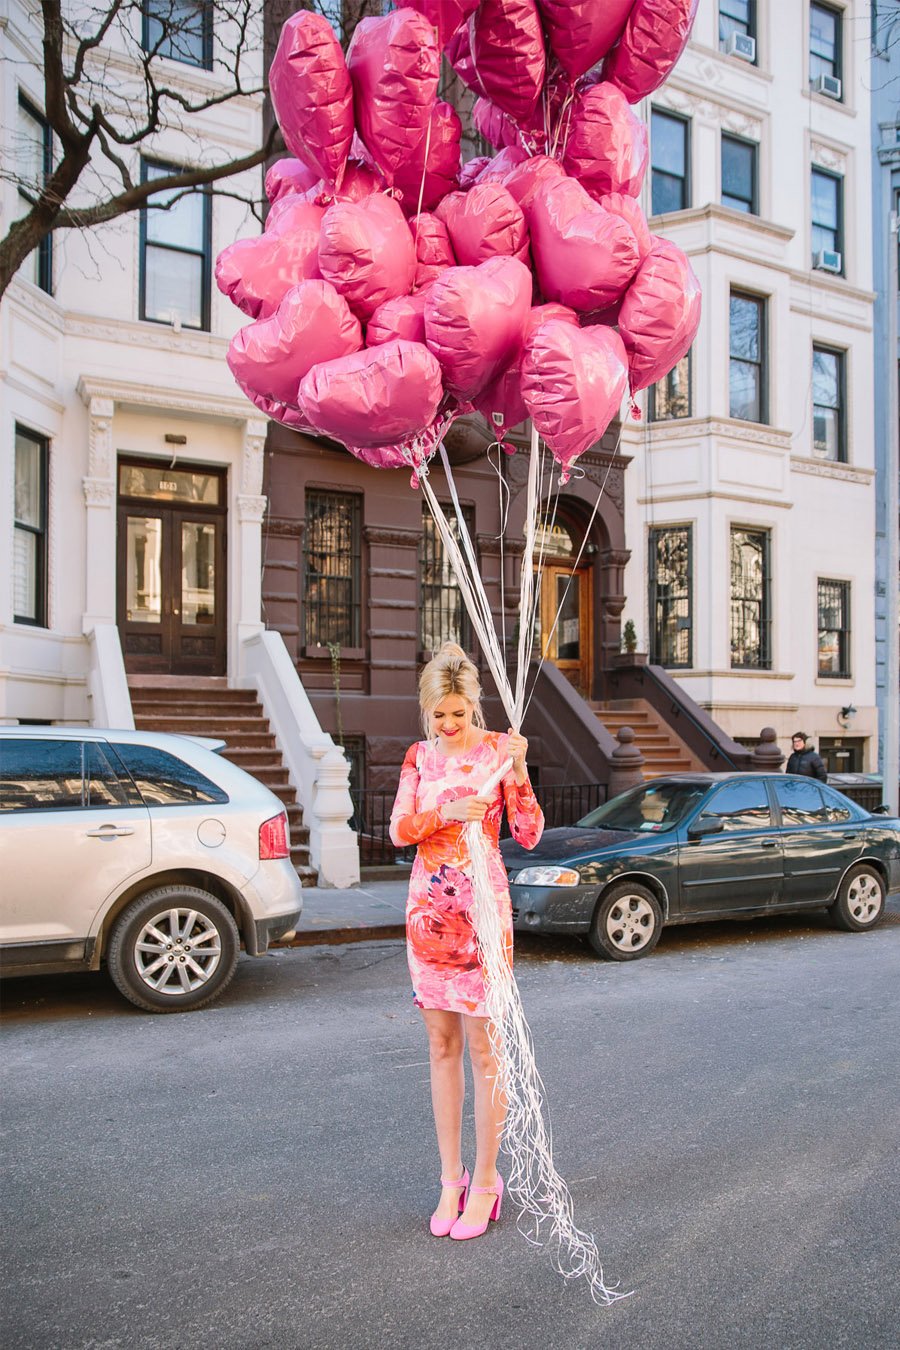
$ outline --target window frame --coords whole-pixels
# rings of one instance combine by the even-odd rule
[[[813,180],[817,175],[833,181],[837,186],[836,207],[837,224],[834,230],[835,240],[833,251],[839,253],[841,258],[841,269],[837,275],[845,276],[846,270],[844,216],[844,175],[825,168],[814,163],[810,167],[810,254],[813,264],[817,250],[813,246],[812,234],[815,229],[831,230],[831,226],[823,224],[814,218],[814,203]]]
[[[203,202],[203,238],[202,249],[187,249],[156,241],[149,241],[147,235],[148,205],[142,206],[139,213],[139,321],[155,323],[167,327],[173,327],[172,320],[159,319],[146,313],[147,270],[147,257],[148,247],[201,258],[202,266],[201,322],[199,326],[181,321],[181,327],[193,332],[211,332],[212,240],[212,201],[209,189],[201,187],[194,190],[192,195],[200,195]],[[147,173],[148,167],[161,168],[169,172],[180,172],[183,167],[169,162],[141,156],[140,180],[142,184],[150,181]]]
[[[753,65],[758,65],[759,50],[758,19],[756,0],[748,0],[748,16],[745,30],[745,35],[753,38],[757,45],[756,54]],[[720,0],[717,6],[717,48],[719,52],[725,54],[725,41],[721,36],[722,4]],[[742,20],[736,20],[732,15],[725,16],[735,23],[742,24]]]
[[[841,94],[839,99],[832,99],[836,102],[844,102],[844,45],[843,30],[844,12],[842,8],[815,0],[811,0],[809,7],[809,23],[807,57],[810,66],[809,77],[810,87],[816,77],[812,73],[812,63],[813,57],[819,60],[825,60],[812,50],[812,18],[814,10],[824,11],[834,17],[836,24],[835,57],[831,74],[841,82]]]
[[[773,665],[772,652],[772,531],[770,527],[743,524],[732,522],[729,531],[729,668],[733,670],[771,671]],[[758,662],[739,662],[735,660],[733,645],[734,635],[734,607],[736,603],[743,605],[748,603],[744,596],[735,597],[733,585],[733,574],[732,565],[735,537],[738,533],[761,536],[763,543],[763,576],[762,593],[758,602],[759,612],[760,651]]]
[[[847,379],[846,375],[847,355],[846,351],[823,343],[813,342],[812,347],[813,362],[817,353],[837,358],[838,367],[838,389],[837,422],[838,434],[837,457],[833,460],[826,456],[818,455],[816,451],[815,434],[815,411],[817,407],[825,407],[829,405],[817,404],[815,400],[815,390],[814,373],[810,390],[813,416],[812,433],[813,438],[812,447],[813,456],[834,463],[848,463],[847,411]]]
[[[21,89],[18,89],[18,108],[34,121],[40,129],[42,142],[42,172],[44,184],[53,173],[53,136],[48,120],[38,109]],[[32,283],[47,294],[53,295],[53,236],[51,231],[37,244],[37,278]],[[18,194],[21,201],[27,204],[29,210],[34,205],[34,201],[19,184]]]
[[[816,680],[852,680],[851,644],[852,640],[852,594],[850,581],[836,578],[817,576],[817,647]],[[835,587],[841,595],[840,617],[841,623],[837,628],[823,626],[823,587]],[[823,670],[820,663],[821,650],[819,645],[822,633],[833,633],[837,635],[840,668],[836,671]]]
[[[157,58],[171,60],[187,65],[194,69],[213,70],[213,6],[210,0],[197,0],[197,8],[201,10],[202,22],[202,60],[197,62],[171,52],[156,52]],[[141,33],[141,48],[146,54],[152,50],[149,33],[150,22],[158,16],[151,13],[152,0],[142,0],[141,9],[142,18]]]
[[[40,525],[36,527],[19,522],[15,515],[15,503],[13,503],[13,539],[18,531],[29,533],[37,538],[35,577],[35,617],[23,616],[13,613],[13,623],[36,628],[47,628],[49,617],[49,475],[50,438],[34,431],[20,423],[15,422],[14,433],[16,438],[21,437],[38,445],[41,478],[39,497]],[[15,564],[13,564],[13,586],[15,595]]]
[[[418,553],[417,640],[419,653],[429,658],[435,653],[425,642],[424,622],[425,612],[425,575],[427,528],[433,520],[427,507],[423,502],[422,521],[422,535]],[[459,593],[461,621],[458,643],[465,651],[470,652],[475,648],[472,624],[458,583],[454,582],[454,588]],[[475,535],[475,507],[471,504],[461,504],[461,511],[473,542]],[[455,511],[447,503],[443,503],[452,528],[456,523]],[[443,546],[435,527],[435,542]],[[453,640],[448,634],[441,641]],[[441,585],[440,590],[443,594],[448,588]]]
[[[673,212],[655,212],[653,206],[653,195],[654,175],[658,172],[653,163],[653,119],[659,117],[681,124],[684,146],[684,161],[685,169],[683,177],[669,173],[667,177],[679,180],[682,184],[683,204],[675,210],[690,210],[692,199],[692,163],[691,144],[692,118],[665,108],[651,105],[650,116],[650,175],[651,217],[660,214],[669,214]]]
[[[693,415],[693,345],[681,360],[660,380],[650,386],[648,392],[648,405],[647,416],[648,422],[666,422],[690,419]],[[657,392],[658,388],[666,383],[678,369],[682,362],[687,360],[687,411],[683,413],[660,413]]]
[[[729,401],[729,417],[743,421],[749,419],[737,418],[731,410],[731,383],[732,361],[740,361],[747,365],[757,365],[759,369],[759,409],[760,417],[758,422],[750,421],[752,425],[769,425],[770,413],[769,404],[768,351],[768,298],[764,296],[732,286],[729,290],[729,370],[728,379]],[[756,362],[732,355],[731,302],[734,298],[751,302],[757,306],[759,317],[759,358]]]
[[[350,613],[350,641],[336,643],[343,651],[362,652],[362,494],[315,486],[307,486],[303,505],[305,510],[302,554],[301,635],[303,652],[328,650],[330,643],[311,639],[309,587],[310,569],[310,504],[317,498],[337,499],[348,503],[351,511],[350,527],[351,533],[350,566],[349,576],[341,579],[350,581],[348,608]],[[315,608],[317,613],[323,607],[318,603]]]
[[[650,662],[672,670],[693,669],[693,585],[694,581],[693,564],[693,524],[668,524],[650,527],[648,537],[648,597],[650,616]],[[687,570],[686,579],[687,623],[681,625],[678,631],[688,631],[687,661],[668,661],[663,659],[666,654],[659,639],[661,625],[659,621],[660,599],[658,591],[658,546],[661,535],[683,533],[687,540]],[[684,596],[670,597],[673,608]],[[676,614],[676,619],[683,617]]]
[[[729,209],[740,211],[741,207],[735,207],[723,200],[725,195],[724,184],[724,151],[726,142],[745,147],[751,150],[751,192],[748,209],[744,214],[758,217],[760,213],[759,204],[759,164],[760,142],[723,131],[720,138],[720,204]]]

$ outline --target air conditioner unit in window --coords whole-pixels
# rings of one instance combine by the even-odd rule
[[[750,35],[734,32],[729,37],[726,44],[725,53],[730,56],[736,56],[750,63],[754,63],[756,58],[756,39]]]
[[[812,91],[826,96],[839,101],[842,95],[842,83],[840,78],[832,75],[821,74],[810,82]]]
[[[842,256],[840,252],[831,250],[820,250],[814,255],[813,264],[814,269],[818,270],[822,270],[833,273],[840,273],[842,270]]]

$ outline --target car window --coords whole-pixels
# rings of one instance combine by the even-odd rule
[[[664,781],[657,784],[638,787],[616,797],[592,811],[578,822],[579,826],[661,833],[673,829],[697,803],[706,789],[703,784]]]
[[[823,794],[817,782],[808,779],[792,778],[774,782],[776,795],[781,811],[783,824],[787,826],[817,824],[827,822],[830,818]]]
[[[3,738],[0,742],[0,811],[81,809],[86,803],[83,787],[83,743],[77,740],[67,740]]]
[[[135,800],[136,794],[126,775],[120,777],[101,745],[95,742],[85,744],[84,767],[84,787],[86,800],[85,804],[92,808],[109,807],[126,807]]]
[[[700,819],[717,818],[722,820],[724,830],[731,832],[770,827],[772,823],[768,797],[764,781],[749,778],[731,782],[716,790],[701,812]]]
[[[819,790],[823,797],[825,805],[825,819],[831,823],[840,823],[860,818],[848,800],[826,786],[821,786]]]
[[[138,744],[114,743],[112,747],[130,773],[147,807],[228,802],[228,795],[202,773],[174,755],[156,748]]]

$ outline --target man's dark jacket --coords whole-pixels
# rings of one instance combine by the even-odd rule
[[[825,764],[815,750],[807,748],[799,752],[795,751],[789,756],[785,773],[813,777],[823,781],[827,780],[827,770]]]

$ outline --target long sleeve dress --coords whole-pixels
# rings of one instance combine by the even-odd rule
[[[466,754],[447,757],[431,742],[419,742],[410,747],[404,761],[391,818],[391,839],[396,846],[418,845],[410,879],[406,916],[407,954],[416,1005],[423,1008],[447,1010],[478,1017],[486,1017],[484,982],[474,928],[470,914],[473,898],[470,858],[462,822],[445,822],[438,810],[444,803],[476,793],[507,757],[507,734],[487,733],[480,743]],[[512,958],[512,918],[508,879],[498,846],[501,817],[505,805],[513,837],[526,849],[535,848],[543,830],[543,815],[529,781],[519,787],[512,769],[495,789],[483,821],[495,898],[503,918],[510,962]]]

